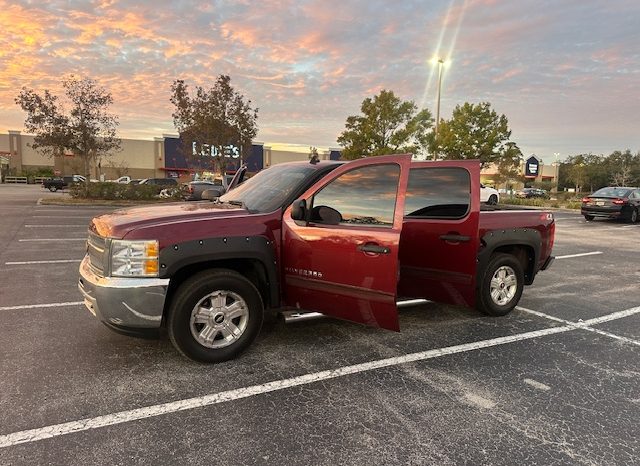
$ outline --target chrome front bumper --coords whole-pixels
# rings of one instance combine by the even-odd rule
[[[80,265],[80,276],[78,287],[84,298],[85,305],[92,314],[110,327],[123,330],[128,329],[157,329],[161,325],[166,294],[170,279],[100,277],[94,273],[89,264],[89,258],[87,254]]]

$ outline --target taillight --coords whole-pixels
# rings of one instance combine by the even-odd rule
[[[582,203],[589,203],[590,199],[589,197],[586,197],[582,198]]]
[[[627,203],[627,200],[625,199],[614,199],[612,202],[613,204],[618,205],[622,205]]]

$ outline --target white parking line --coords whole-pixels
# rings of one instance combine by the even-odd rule
[[[85,238],[54,238],[32,239],[19,239],[18,242],[49,242],[70,241],[85,241],[87,240],[86,236]]]
[[[44,264],[67,263],[80,263],[82,259],[70,259],[68,260],[51,260],[29,261],[23,261],[5,262],[5,265],[21,265]]]
[[[140,408],[33,429],[16,432],[0,436],[0,448],[4,448],[69,434],[183,411],[217,404],[322,381],[373,370],[461,353],[577,330],[581,328],[572,323],[567,325],[448,347],[419,352],[332,369],[247,387]],[[639,307],[588,321],[599,321],[619,319],[640,311]]]
[[[604,253],[600,251],[595,251],[593,252],[584,253],[568,255],[560,256],[556,256],[555,259],[564,259],[571,258],[588,256],[593,255],[599,255]]]
[[[623,311],[616,312],[602,317],[590,319],[585,321],[573,322],[553,316],[537,311],[518,306],[517,305],[516,309],[544,318],[572,326],[576,329],[581,329],[609,337],[621,341],[635,345],[640,346],[640,341],[618,335],[598,329],[592,328],[591,325],[602,323],[640,313],[640,306]]]
[[[87,219],[92,217],[90,217],[91,213],[86,215],[78,215],[70,216],[50,215],[35,215],[30,218],[82,218]]]
[[[61,307],[74,306],[84,304],[81,300],[77,302],[66,302],[58,303],[38,304],[24,305],[10,306],[0,307],[0,311],[2,311],[28,309],[48,308],[55,307]]]
[[[73,225],[65,224],[54,225],[50,224],[44,225],[34,225],[30,224],[28,225],[24,225],[24,227],[29,228],[76,228],[80,227],[83,228],[87,228],[87,224],[83,223],[84,224],[77,224]]]

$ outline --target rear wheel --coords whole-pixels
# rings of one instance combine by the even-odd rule
[[[49,188],[49,189],[51,192],[55,192],[57,191],[57,187],[52,185]]]
[[[586,221],[590,221],[594,220],[594,216],[590,215],[584,215],[584,217]]]
[[[524,274],[522,266],[520,262],[517,258],[509,254],[499,253],[493,255],[490,260],[479,283],[477,306],[480,311],[492,316],[502,316],[507,314],[512,311],[519,301],[523,292],[524,282]]]
[[[203,362],[221,362],[234,358],[249,346],[259,333],[263,320],[263,305],[261,297],[253,283],[235,271],[223,269],[200,272],[180,285],[170,305],[168,319],[168,331],[170,339],[178,351],[188,358]]]
[[[498,199],[496,195],[495,194],[490,196],[487,202],[488,205],[497,205],[498,201]]]

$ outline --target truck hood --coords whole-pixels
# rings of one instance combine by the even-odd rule
[[[195,222],[199,220],[207,220],[216,218],[244,216],[248,214],[247,210],[239,206],[222,203],[204,202],[187,203],[181,202],[123,209],[119,210],[94,218],[90,224],[90,230],[101,236],[122,239],[129,233],[136,229],[171,225],[186,222]]]

